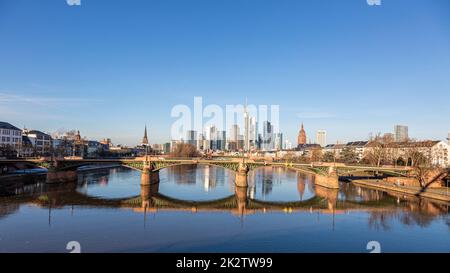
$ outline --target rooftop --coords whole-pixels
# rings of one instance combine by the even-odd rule
[[[14,126],[9,123],[0,121],[0,129],[18,130],[20,130],[20,131],[22,130]]]
[[[50,136],[50,135],[41,131],[37,130],[30,130],[25,133],[29,134],[44,135]]]

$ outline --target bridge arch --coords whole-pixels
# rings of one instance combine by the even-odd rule
[[[179,166],[200,165],[217,167],[229,170],[237,173],[239,164],[238,162],[201,162],[197,161],[185,162],[173,162],[159,161],[157,162],[153,162],[153,167],[152,171],[156,172],[167,168]]]
[[[108,165],[112,167],[123,167],[136,170],[142,170],[142,167],[138,166],[143,164],[137,164],[136,166],[132,166],[136,164],[132,164],[125,162],[108,161],[100,162],[91,161],[87,161],[83,162],[76,162],[62,163],[58,162],[55,171],[74,171],[78,170],[78,168],[86,166],[103,166],[108,167]]]

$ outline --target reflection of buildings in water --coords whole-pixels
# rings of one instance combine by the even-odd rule
[[[297,186],[298,192],[300,196],[300,200],[303,200],[303,197],[306,190],[306,187],[308,187],[308,191],[311,193],[314,193],[313,176],[309,174],[307,174],[300,172],[295,172],[295,173],[297,181]]]
[[[359,186],[357,186],[351,183],[341,183],[340,186],[339,193],[339,197],[344,200],[353,201],[379,201],[384,199],[389,195],[385,192],[380,190],[366,188]]]
[[[109,179],[108,181],[108,177],[103,177],[99,178],[99,184],[104,187],[108,185]]]
[[[117,175],[119,174],[116,169],[101,169],[93,171],[80,173],[78,175],[78,185],[82,186],[85,188],[89,185],[94,184],[107,185],[109,182],[109,178],[113,175],[117,176],[118,179],[123,179],[127,176],[124,176],[124,174]],[[128,171],[126,174],[129,175]]]
[[[314,188],[313,177],[312,175],[301,173],[303,172],[294,171],[281,167],[264,167],[256,169],[255,171],[249,173],[249,191],[251,195],[255,193],[257,184],[260,184],[263,201],[265,197],[273,192],[273,187],[276,185],[280,185],[288,181],[297,181],[297,189],[299,193],[300,200],[303,200],[307,186],[309,188],[308,192],[314,193]]]
[[[217,183],[218,173],[220,169],[209,165],[205,165],[200,168],[204,171],[198,173],[198,178],[200,181],[203,180],[204,190],[209,193],[212,189],[216,188]]]
[[[268,195],[272,192],[273,188],[274,177],[274,173],[271,167],[265,167],[261,169],[261,172],[259,176],[262,183],[261,184],[261,189],[263,200],[267,194]]]
[[[315,191],[314,186],[315,188],[315,177],[311,175],[311,176],[308,177],[311,178],[306,181],[309,183],[306,183],[308,187],[308,191],[312,193],[316,192]]]
[[[228,183],[232,185],[233,185],[234,181],[233,179],[231,182],[230,176],[231,178],[230,172],[224,168],[207,165],[205,165],[201,168],[205,171],[203,172],[199,172],[199,181],[203,180],[204,189],[207,193],[208,192],[220,185],[224,185],[224,183]],[[233,191],[233,188],[229,189]]]
[[[169,167],[168,167],[162,170],[167,173],[168,180],[173,182],[177,184],[194,184],[196,183],[197,175],[197,166],[195,165],[177,165]]]
[[[297,186],[298,192],[300,196],[300,200],[303,200],[303,196],[305,191],[306,185],[305,186],[305,181],[302,176],[301,177],[298,173],[297,178]]]
[[[248,190],[249,196],[251,199],[255,199],[256,191],[256,186],[252,186],[251,188],[250,186]]]
[[[17,177],[14,181],[8,182],[3,181],[0,185],[0,196],[9,196],[24,195],[28,195],[39,194],[45,191],[48,184],[45,183],[46,179],[45,175],[39,175],[37,176],[34,175],[30,176]]]
[[[211,173],[211,168],[210,170],[209,165],[207,165],[204,169],[204,176],[203,180],[204,190],[207,192],[209,192],[211,188],[211,177],[210,179]]]
[[[440,203],[412,196],[406,196],[395,193],[384,193],[384,199],[394,199],[398,200],[394,209],[378,210],[369,211],[370,215],[369,220],[369,227],[378,230],[389,230],[391,227],[391,222],[400,221],[403,225],[412,226],[416,225],[422,227],[427,227],[436,219],[441,217],[444,219],[448,219],[449,209],[448,203]]]
[[[254,199],[255,199],[256,189],[256,183],[257,175],[257,171],[253,170],[255,171],[250,171],[248,175],[248,190],[249,198]]]
[[[0,203],[0,219],[5,218],[8,216],[13,214],[19,210],[20,206],[20,204],[14,203]]]
[[[232,180],[232,176],[229,171],[223,168],[214,166],[199,164],[201,165],[193,165],[181,165],[168,167],[163,169],[160,174],[162,177],[166,172],[168,181],[173,182],[177,184],[195,184],[199,182],[203,188],[205,192],[209,192],[218,186],[228,182],[231,184],[235,182]]]

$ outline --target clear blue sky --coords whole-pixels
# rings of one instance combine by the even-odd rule
[[[327,129],[329,142],[365,139],[370,132],[391,132],[395,124],[409,125],[411,137],[420,138],[444,139],[450,129],[450,0],[382,0],[382,6],[368,6],[365,0],[225,0],[81,0],[81,6],[68,6],[65,0],[38,1],[0,0],[0,120],[10,122],[17,126],[52,131],[62,128],[77,129],[90,138],[112,137],[114,143],[135,144],[141,140],[145,122],[149,125],[150,142],[168,141],[173,120],[169,113],[176,103],[192,106],[194,96],[203,96],[205,104],[215,103],[221,105],[243,103],[246,96],[251,104],[279,104],[281,108],[281,129],[293,142],[303,120],[310,138],[317,129]]]

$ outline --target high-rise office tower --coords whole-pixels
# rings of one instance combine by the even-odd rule
[[[398,125],[397,124],[394,128],[395,137],[395,141],[398,142],[403,142],[408,141],[409,138],[408,133],[408,126]]]
[[[318,130],[316,136],[316,143],[320,145],[321,147],[325,147],[327,143],[326,136],[327,138],[327,134],[325,130]]]
[[[201,151],[201,150],[205,149],[203,147],[204,139],[204,135],[205,134],[201,133],[198,135],[197,144],[197,150]]]
[[[450,132],[448,132],[448,136],[447,139],[449,146],[450,144]]]
[[[216,144],[217,150],[219,150],[224,151],[226,148],[226,131],[217,131],[217,135]]]
[[[238,141],[238,139],[240,132],[239,125],[235,124],[234,124],[231,129],[230,138],[231,141]]]
[[[257,124],[255,116],[250,118],[249,131],[249,150],[256,149],[257,135]]]
[[[231,127],[231,128],[229,140],[229,150],[233,150],[234,151],[239,149],[239,138],[240,132],[239,125],[235,124]]]
[[[273,128],[272,124],[268,121],[264,121],[263,124],[263,149],[266,150],[272,150],[273,148]]]
[[[275,135],[274,146],[275,150],[280,151],[281,149],[282,151],[284,147],[283,146],[283,134],[281,133],[276,133]]]
[[[209,133],[210,149],[213,150],[217,150],[217,128],[213,125],[209,127]]]
[[[193,130],[188,130],[186,133],[186,141],[185,141],[186,143],[194,146],[197,147],[197,132]]]
[[[289,140],[285,140],[284,149],[290,150],[291,148],[292,150],[292,144]]]
[[[246,151],[250,150],[250,118],[247,110],[247,101],[244,108],[243,118],[244,120],[244,150]]]

